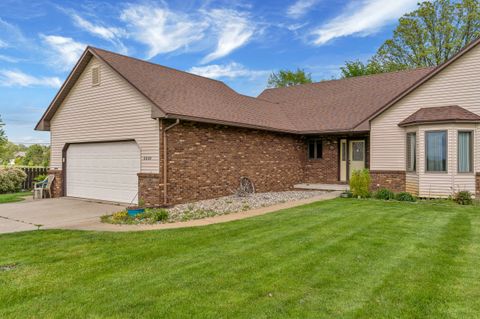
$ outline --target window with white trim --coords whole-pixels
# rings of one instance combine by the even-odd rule
[[[471,131],[459,131],[458,134],[457,150],[458,156],[458,173],[471,173],[473,168],[473,135]]]
[[[426,163],[426,172],[447,172],[447,131],[428,131],[425,133]]]
[[[416,151],[417,147],[416,134],[415,132],[408,132],[406,136],[406,168],[408,172],[416,172]]]

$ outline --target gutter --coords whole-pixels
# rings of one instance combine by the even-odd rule
[[[166,136],[167,131],[176,126],[180,123],[180,119],[176,119],[176,122],[167,127],[164,128],[162,133],[163,139],[163,183],[164,187],[163,198],[163,204],[167,206],[168,200],[168,188],[167,184],[168,178],[167,174],[168,170],[168,166],[167,151],[168,151],[167,144],[167,134]]]

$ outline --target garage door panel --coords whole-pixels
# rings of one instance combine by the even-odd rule
[[[110,143],[74,144],[69,147],[67,153],[67,196],[95,199],[130,203],[134,198],[137,202],[138,180],[137,173],[140,172],[140,152],[135,142],[114,142]]]

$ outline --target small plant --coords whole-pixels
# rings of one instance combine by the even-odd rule
[[[111,219],[113,223],[122,223],[127,222],[132,220],[132,218],[128,215],[127,211],[122,211],[114,213],[111,217]]]
[[[47,177],[47,175],[42,174],[37,176],[34,179],[35,182],[40,182],[44,181]]]
[[[391,191],[385,188],[381,188],[376,192],[374,197],[377,199],[384,200],[390,200],[395,199],[395,194]]]
[[[368,169],[364,169],[362,170],[354,170],[350,179],[350,189],[354,197],[366,198],[370,196],[370,190],[369,192],[371,180],[370,174]]]
[[[401,192],[396,195],[396,199],[399,201],[403,201],[414,202],[416,201],[416,198],[411,194],[407,192]]]
[[[154,210],[151,212],[152,216],[151,217],[153,221],[158,222],[164,222],[168,220],[169,216],[169,214],[167,210],[163,209],[157,209],[159,210]]]
[[[458,191],[460,192],[456,192],[453,197],[453,201],[461,205],[472,205],[473,203],[472,194],[468,191]]]

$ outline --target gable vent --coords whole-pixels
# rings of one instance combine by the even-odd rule
[[[100,84],[100,71],[99,67],[95,67],[93,68],[92,69],[92,86],[95,86]]]

